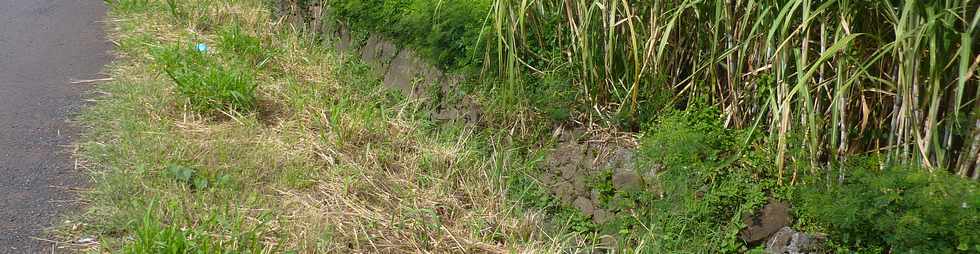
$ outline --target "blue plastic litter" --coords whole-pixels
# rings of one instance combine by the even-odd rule
[[[201,52],[208,52],[209,49],[208,46],[202,43],[200,43],[196,45],[196,49]]]

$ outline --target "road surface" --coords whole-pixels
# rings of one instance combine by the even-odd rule
[[[82,105],[82,94],[88,85],[70,84],[72,80],[94,79],[103,77],[99,73],[109,58],[107,51],[110,45],[104,38],[103,23],[106,8],[102,0],[0,0],[0,253],[51,253],[51,243],[38,240],[63,212],[78,208],[70,189],[84,186],[84,176],[75,169],[69,146],[77,131],[69,122]]]

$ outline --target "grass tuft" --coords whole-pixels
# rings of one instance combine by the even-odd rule
[[[165,47],[154,52],[154,57],[159,63],[164,73],[173,80],[176,86],[176,91],[186,99],[192,108],[200,112],[223,110],[246,112],[253,110],[256,105],[256,97],[255,92],[257,84],[251,71],[242,66],[235,63],[223,63],[205,50],[194,47],[174,45]],[[255,51],[255,49],[240,49]]]

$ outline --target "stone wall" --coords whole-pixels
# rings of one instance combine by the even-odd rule
[[[399,45],[379,34],[367,32],[366,39],[358,39],[346,24],[330,18],[329,10],[317,5],[304,7],[299,5],[296,0],[278,0],[277,13],[284,21],[317,34],[345,57],[351,56],[358,57],[365,64],[371,67],[373,73],[379,77],[385,87],[395,90],[412,99],[433,102],[432,95],[438,95],[439,101],[434,101],[437,105],[431,115],[433,119],[443,121],[461,121],[470,124],[479,122],[482,110],[480,105],[470,96],[457,94],[460,84],[467,79],[461,75],[449,74],[422,58],[413,49]]]

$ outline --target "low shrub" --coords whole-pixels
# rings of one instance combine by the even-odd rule
[[[935,253],[980,252],[980,235],[976,231],[980,226],[980,186],[977,182],[956,177],[941,171],[931,173],[924,169],[911,166],[889,166],[880,171],[877,167],[878,162],[853,163],[847,169],[848,175],[842,184],[814,184],[801,192],[802,200],[798,205],[800,216],[809,220],[814,224],[828,230],[829,236],[844,248],[892,253]]]
[[[696,108],[667,113],[647,127],[638,150],[637,164],[639,173],[649,176],[648,170],[658,170],[654,177],[645,177],[646,189],[635,191],[616,190],[612,184],[612,171],[601,174],[595,179],[594,186],[601,194],[602,208],[618,215],[601,227],[602,233],[619,235],[623,252],[693,252],[728,253],[746,250],[745,243],[737,237],[743,226],[741,218],[763,205],[766,201],[771,181],[756,177],[746,165],[761,164],[744,162],[758,157],[742,156],[737,152],[736,140],[742,134],[724,128],[715,108]]]
[[[218,110],[247,111],[253,110],[256,105],[256,85],[252,72],[244,67],[233,64],[224,64],[204,50],[193,47],[170,46],[165,48],[155,50],[154,55],[160,67],[175,83],[177,92],[184,97],[192,108],[200,112],[206,112]]]

